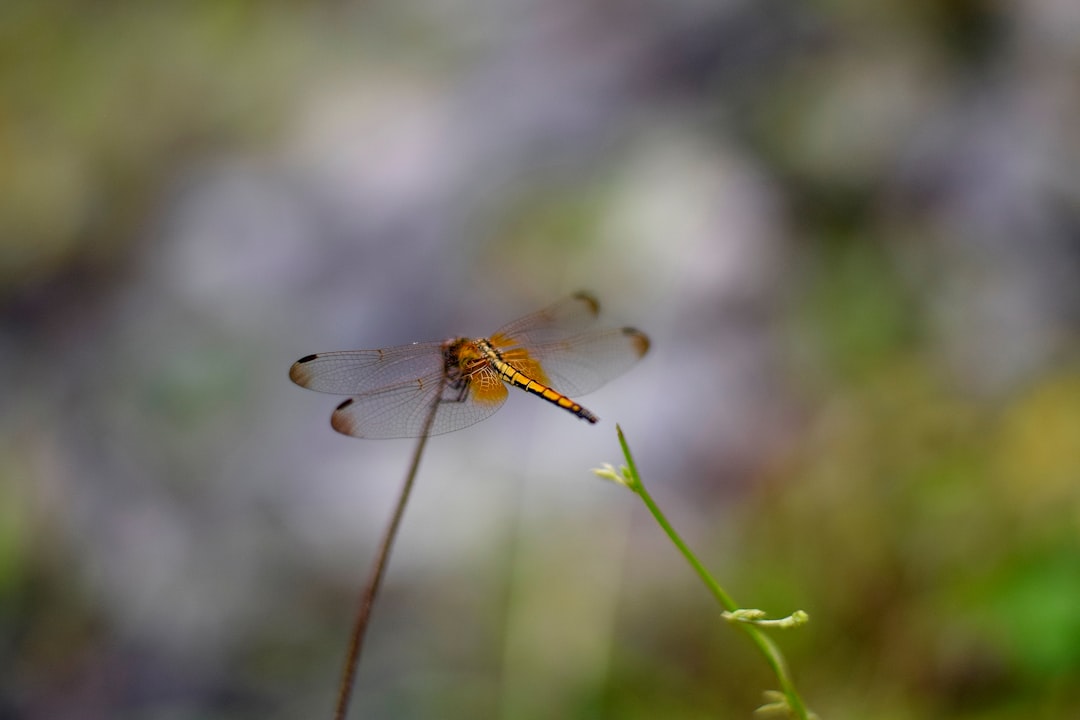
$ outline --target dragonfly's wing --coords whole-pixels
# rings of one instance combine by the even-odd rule
[[[292,381],[305,388],[331,394],[354,395],[368,393],[418,380],[436,386],[444,371],[443,342],[427,342],[379,349],[320,353],[306,356],[293,364],[289,374]]]
[[[366,438],[393,438],[416,437],[423,435],[431,408],[437,404],[436,414],[427,434],[436,436],[470,426],[488,417],[500,408],[507,396],[506,386],[499,382],[497,387],[487,389],[481,403],[470,393],[463,393],[450,386],[443,387],[440,376],[432,383],[417,380],[351,397],[336,408],[331,418],[332,427],[343,434]]]
[[[509,337],[517,344],[527,346],[535,346],[549,343],[578,334],[588,328],[596,319],[599,313],[599,303],[591,294],[579,292],[548,307],[519,319],[504,326],[488,339],[496,346],[503,345]]]
[[[591,327],[599,314],[599,302],[588,293],[578,293],[549,307],[504,326],[488,340],[508,363],[528,376],[569,396],[581,395],[595,390],[627,370],[647,352],[650,343],[646,335],[632,328],[605,329]]]
[[[442,342],[428,342],[375,350],[332,352],[309,355],[293,364],[289,378],[302,387],[327,393],[350,395],[333,413],[330,424],[338,431],[355,437],[376,438],[418,437],[423,434],[428,415],[436,402],[439,406],[428,434],[436,435],[467,427],[493,414],[506,398],[506,388],[496,377],[497,387],[491,388],[486,381],[481,403],[472,393],[463,392],[447,385],[444,379],[445,365]]]
[[[625,372],[644,356],[650,345],[649,337],[634,328],[595,329],[557,342],[533,346],[524,346],[502,351],[508,362],[516,366],[515,357],[526,358],[519,369],[526,373],[528,367],[540,366],[552,388],[571,397],[583,395],[596,390],[611,380]]]

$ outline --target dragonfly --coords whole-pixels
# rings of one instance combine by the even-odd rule
[[[507,399],[510,385],[539,397],[588,422],[597,423],[598,417],[571,398],[596,390],[627,370],[645,355],[651,345],[648,336],[636,329],[595,327],[600,307],[593,295],[581,291],[546,308],[505,325],[487,338],[460,337],[377,349],[315,353],[301,358],[290,367],[290,379],[301,387],[320,392],[349,396],[332,412],[331,425],[338,433],[361,438],[406,438],[449,433],[473,425],[495,413]]]

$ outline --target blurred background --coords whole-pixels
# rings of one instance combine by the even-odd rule
[[[589,471],[620,459],[613,423],[622,423],[653,497],[738,602],[779,616],[806,609],[810,626],[778,635],[805,699],[824,718],[1080,718],[1080,4],[1066,0],[825,2],[648,0],[148,4],[12,0],[0,6],[0,718],[328,718],[358,594],[405,471],[413,442],[355,440],[331,432],[328,415],[340,399],[301,390],[287,380],[288,365],[306,353],[483,334],[580,288],[599,295],[607,321],[648,331],[654,349],[633,371],[582,401],[603,420],[592,427],[518,392],[493,420],[430,441],[361,660],[355,718],[747,718],[776,681],[744,636],[722,622],[709,595],[632,494]]]

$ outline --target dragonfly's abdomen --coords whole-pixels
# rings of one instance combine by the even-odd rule
[[[595,423],[599,420],[595,415],[578,403],[548,386],[530,377],[505,361],[497,350],[492,347],[486,340],[479,340],[477,346],[505,382],[542,398],[591,423]]]

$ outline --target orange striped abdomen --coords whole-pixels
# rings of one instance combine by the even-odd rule
[[[542,382],[527,375],[504,360],[502,355],[485,340],[477,340],[476,345],[487,358],[504,382],[522,389],[544,399],[591,423],[595,423],[599,420],[595,415],[576,402]],[[547,379],[539,365],[535,360],[527,356],[522,359],[527,367],[534,367],[543,379]],[[521,354],[522,351],[515,349],[515,354]],[[520,360],[515,355],[515,361]]]

